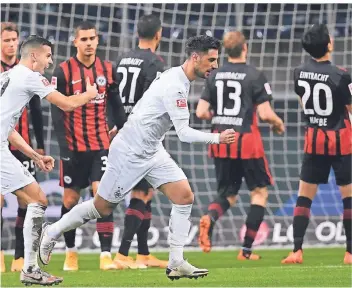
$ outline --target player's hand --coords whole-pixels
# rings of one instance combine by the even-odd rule
[[[50,156],[45,155],[43,156],[40,155],[40,156],[33,159],[36,165],[44,172],[50,172],[54,168],[54,164],[55,160]]]
[[[224,131],[220,134],[220,143],[225,144],[230,144],[235,142],[236,138],[236,132],[232,129],[228,129]]]
[[[117,127],[115,125],[109,132],[109,138],[111,142],[116,135],[117,135],[118,131]]]
[[[271,127],[272,131],[277,134],[280,135],[284,134],[285,130],[285,127],[283,122],[280,118],[280,121],[279,121],[273,125]]]
[[[93,99],[97,96],[98,92],[97,87],[95,83],[92,85],[91,85],[89,77],[87,77],[86,80],[86,93],[89,95],[90,99]]]
[[[39,154],[43,156],[45,155],[45,153],[44,149],[35,149],[35,151]]]

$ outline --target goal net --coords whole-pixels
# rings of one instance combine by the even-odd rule
[[[300,39],[305,29],[311,24],[321,22],[326,23],[334,37],[335,48],[333,62],[346,68],[351,72],[352,66],[352,4],[101,4],[97,5],[83,4],[1,4],[1,21],[14,21],[19,25],[21,40],[31,34],[38,34],[48,38],[54,43],[54,58],[56,65],[76,53],[72,45],[73,35],[73,28],[80,20],[88,20],[96,24],[100,37],[98,56],[114,62],[120,54],[137,46],[136,25],[140,16],[151,13],[159,15],[163,26],[163,37],[158,53],[162,56],[169,67],[179,65],[185,60],[184,49],[188,37],[205,33],[221,39],[225,30],[235,28],[243,31],[247,37],[249,46],[248,62],[263,70],[272,85],[274,99],[272,103],[278,113],[285,120],[287,130],[284,136],[277,136],[270,132],[267,124],[260,124],[266,153],[276,184],[270,189],[265,218],[254,245],[289,245],[292,241],[292,217],[297,193],[303,146],[303,118],[297,99],[293,92],[292,74],[293,68],[306,60],[308,56],[302,52]],[[195,202],[192,214],[192,223],[187,246],[197,246],[198,226],[199,218],[206,212],[208,204],[216,197],[216,183],[213,161],[207,157],[207,146],[181,143],[173,131],[166,136],[165,147],[184,170],[189,179],[195,195]],[[332,173],[328,184],[319,186],[319,191],[312,207],[310,225],[305,239],[307,244],[342,244],[345,239],[341,223],[342,208],[341,199]],[[245,230],[244,224],[250,203],[249,193],[244,183],[236,207],[229,210],[215,226],[213,244],[219,247],[237,246],[241,244]],[[153,201],[153,217],[149,237],[150,247],[167,247],[167,228],[171,206],[166,197],[158,192]],[[45,175],[38,172],[38,179],[47,195],[50,203],[46,215],[54,221],[60,216],[62,190],[58,185],[58,167],[51,173]],[[11,195],[6,198],[6,207],[2,210],[5,218],[3,241],[5,249],[14,249],[14,217],[16,217],[16,200]],[[194,112],[204,83],[198,79],[192,86],[189,101],[192,127],[206,131],[210,129],[209,122],[197,119]],[[43,101],[45,121],[45,151],[58,159],[58,146],[55,136],[47,103]],[[76,243],[78,247],[92,249],[99,247],[94,223],[89,223],[78,230]],[[115,231],[113,246],[118,248],[123,228],[124,202],[115,211]],[[88,190],[82,193],[83,201],[90,197]],[[225,56],[222,50],[220,65],[224,62]]]

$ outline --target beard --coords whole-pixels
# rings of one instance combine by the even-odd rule
[[[204,79],[206,78],[205,73],[204,71],[204,73],[199,70],[196,68],[195,67],[194,71],[197,77]]]

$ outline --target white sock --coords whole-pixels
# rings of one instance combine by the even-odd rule
[[[37,258],[38,248],[41,232],[43,222],[43,218],[46,207],[38,203],[30,203],[28,205],[23,227],[24,247],[24,271],[27,271],[30,266],[38,267]]]
[[[111,252],[105,251],[103,252],[101,252],[100,257],[102,257],[109,256],[111,259]]]
[[[77,252],[77,248],[75,247],[70,248],[66,247],[66,252]]]
[[[187,239],[190,229],[191,225],[190,218],[192,208],[192,204],[185,205],[181,205],[173,204],[172,207],[169,223],[169,233],[168,238],[170,246],[169,261],[169,267],[172,268],[179,266],[182,262],[184,260],[183,255],[183,249]]]
[[[93,199],[89,200],[77,205],[73,208],[67,213],[58,221],[52,224],[48,229],[48,235],[51,237],[56,239],[60,237],[63,233],[79,227],[84,224],[90,220],[94,219],[101,218],[93,203]]]

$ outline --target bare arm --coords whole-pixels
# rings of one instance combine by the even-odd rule
[[[263,103],[258,105],[257,108],[258,113],[261,120],[270,124],[274,126],[273,127],[274,131],[280,134],[284,133],[285,130],[283,122],[279,116],[274,112],[269,102],[270,101],[267,101]]]
[[[54,167],[54,161],[55,161],[51,156],[41,155],[39,154],[30,147],[16,130],[13,130],[10,135],[9,134],[8,140],[11,144],[25,155],[34,161],[37,166],[43,171],[46,172],[50,172]]]
[[[39,160],[41,155],[40,155],[31,148],[16,130],[13,130],[11,134],[9,135],[8,140],[13,146],[24,154],[31,159],[35,161],[37,161]]]
[[[205,100],[201,99],[200,99],[197,106],[196,112],[196,116],[201,119],[210,120],[212,117],[213,116],[210,110],[209,111],[210,105],[210,103]]]
[[[95,98],[98,92],[96,86],[96,84],[92,85],[91,85],[89,80],[87,77],[86,82],[87,82],[86,87],[86,92],[80,94],[74,95],[68,97],[64,95],[56,90],[52,92],[46,96],[47,101],[55,105],[65,112],[73,111],[75,109],[87,103],[91,100]]]

